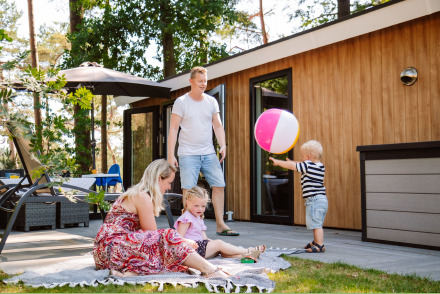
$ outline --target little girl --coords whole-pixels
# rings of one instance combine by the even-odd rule
[[[174,225],[178,233],[190,242],[195,242],[198,246],[196,250],[202,257],[209,258],[217,256],[219,253],[222,257],[229,258],[249,258],[255,260],[265,251],[266,247],[264,244],[257,247],[252,247],[247,249],[230,244],[220,240],[212,240],[208,239],[205,231],[207,228],[204,223],[204,213],[207,205],[210,200],[206,190],[198,186],[186,191],[184,207],[182,211],[182,215],[178,218]],[[194,248],[196,247],[194,243]]]

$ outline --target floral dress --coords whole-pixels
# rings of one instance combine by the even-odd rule
[[[188,267],[181,265],[191,253],[195,252],[193,248],[186,243],[174,229],[160,229],[156,231],[145,231],[141,229],[138,214],[127,212],[121,204],[120,198],[118,198],[109,212],[95,239],[93,254],[97,269],[108,269],[112,268],[122,272],[128,271],[137,273],[141,275],[155,274],[165,272],[173,272],[186,271]]]

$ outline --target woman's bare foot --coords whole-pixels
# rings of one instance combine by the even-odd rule
[[[110,270],[109,274],[115,276],[120,277],[124,277],[123,273],[120,272],[114,269],[110,269]]]
[[[221,278],[226,279],[230,277],[232,277],[232,275],[226,272],[219,267],[218,267],[211,272],[207,273],[201,273],[201,276],[205,278]]]
[[[110,275],[113,275],[119,277],[127,277],[138,276],[139,274],[133,272],[127,271],[123,273],[114,269],[110,269]]]

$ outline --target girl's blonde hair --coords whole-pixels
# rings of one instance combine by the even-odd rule
[[[131,187],[119,197],[123,200],[128,197],[133,197],[140,194],[140,193],[145,192],[149,194],[151,198],[153,205],[153,211],[155,216],[158,217],[160,213],[164,208],[163,203],[163,195],[160,190],[159,182],[159,178],[166,179],[170,177],[177,170],[175,166],[169,163],[164,159],[157,159],[148,165],[139,183]]]
[[[307,153],[310,154],[316,159],[320,160],[323,153],[323,149],[322,144],[315,140],[311,140],[306,142],[301,146],[301,150],[302,150]]]
[[[188,201],[190,201],[196,198],[206,201],[207,204],[210,203],[210,199],[207,190],[199,186],[196,186],[192,188],[187,190],[186,191],[183,205],[182,214],[186,212],[188,207]],[[204,214],[202,214],[201,216],[202,220],[204,218]]]

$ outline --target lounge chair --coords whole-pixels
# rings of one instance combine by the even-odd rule
[[[71,203],[71,201],[61,193],[57,191],[58,186],[64,189],[72,189],[80,192],[75,197],[84,200],[89,193],[99,193],[79,185],[73,185],[68,182],[64,182],[54,187],[49,176],[46,172],[38,179],[31,178],[31,171],[42,166],[38,159],[30,153],[30,141],[26,139],[19,133],[20,129],[12,127],[8,124],[8,130],[12,136],[14,144],[22,164],[25,171],[25,176],[17,183],[7,184],[0,187],[0,209],[10,213],[6,227],[2,235],[0,234],[1,239],[0,244],[0,254],[3,249],[7,239],[14,225],[20,210],[25,203],[51,203],[58,202]],[[105,194],[105,200],[110,201],[115,201],[120,194],[112,193]],[[89,184],[91,180],[86,180]]]
[[[13,138],[14,143],[25,171],[25,176],[16,184],[8,184],[0,187],[0,210],[11,213],[3,233],[4,234],[0,234],[0,255],[4,247],[7,239],[14,225],[21,207],[26,203],[51,203],[58,202],[71,203],[71,201],[62,194],[57,192],[49,176],[45,173],[38,179],[32,179],[30,172],[35,169],[41,167],[41,163],[30,153],[30,142],[18,134],[16,136],[12,128],[8,128]],[[170,227],[173,228],[174,222],[170,207],[170,203],[176,199],[183,198],[181,194],[170,193],[164,195],[165,209]],[[79,185],[73,185],[65,182],[58,185],[64,189],[73,189],[83,193],[74,196],[80,199],[84,199],[89,193],[99,193]],[[106,193],[104,199],[108,201],[114,201],[119,197],[120,193]]]

